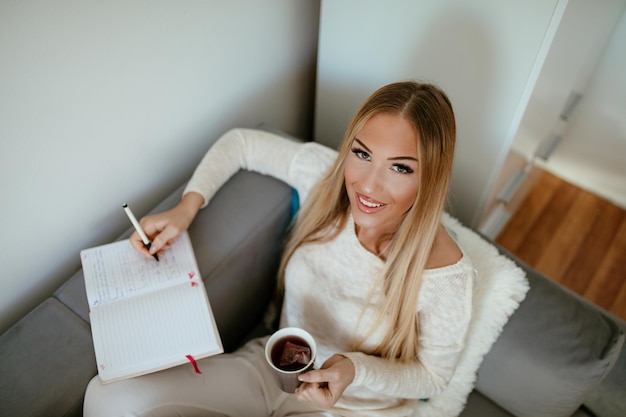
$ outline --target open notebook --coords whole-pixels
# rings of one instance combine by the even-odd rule
[[[190,362],[195,366],[195,360],[224,352],[223,348],[190,241],[186,232],[167,250],[159,257],[160,261],[142,256],[133,248],[128,240],[111,243],[81,251],[81,259],[90,313],[91,328],[99,377],[104,383],[149,373]]]

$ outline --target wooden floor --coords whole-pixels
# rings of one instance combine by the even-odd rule
[[[566,182],[549,173],[543,172],[534,187],[497,237],[496,241],[534,268],[626,321],[626,211],[617,206]]]

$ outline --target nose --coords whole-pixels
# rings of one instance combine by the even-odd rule
[[[381,190],[383,177],[379,167],[374,164],[370,164],[364,171],[362,174],[361,183],[362,191],[367,194],[373,194]]]

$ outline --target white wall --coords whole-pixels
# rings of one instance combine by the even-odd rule
[[[593,192],[621,207],[626,209],[626,13],[622,13],[618,24],[609,42],[605,52],[590,80],[578,107],[573,112],[564,135],[563,139],[544,167],[556,175],[582,188]],[[622,11],[626,2],[622,1]]]
[[[531,158],[538,147],[540,142],[559,126],[557,122],[571,91],[584,92],[593,73],[604,52],[624,6],[624,0],[596,0],[591,2],[586,0],[569,0],[562,19],[560,23],[522,120],[513,145],[514,150]]]
[[[588,189],[615,202],[626,203],[626,165],[624,161],[626,153],[626,139],[623,132],[618,140],[620,120],[607,121],[603,119],[609,115],[626,114],[624,99],[626,93],[624,72],[626,68],[623,53],[626,47],[626,36],[624,31],[615,30],[620,20],[624,21],[623,11],[626,5],[626,0],[569,0],[557,29],[516,133],[512,146],[483,212],[483,219],[490,219],[501,227],[481,229],[483,233],[495,237],[505,222],[498,214],[502,212],[496,197],[521,170],[542,172],[537,167],[543,168],[568,181]],[[549,142],[554,135],[560,135],[564,138],[547,162],[534,157],[544,141]],[[515,195],[515,199],[506,204],[506,212],[513,213],[523,199],[540,176],[527,177],[523,187]],[[566,122],[560,116],[572,92],[581,92],[584,96]],[[610,94],[606,98],[601,91],[592,91],[601,85],[600,89]],[[611,134],[605,134],[604,130],[611,130]]]
[[[380,1],[347,0],[336,2],[327,0],[322,2],[318,59],[318,79],[316,100],[315,140],[334,145],[338,143],[353,113],[367,96],[377,88],[387,83],[404,79],[416,79],[435,82],[447,92],[455,107],[458,129],[458,144],[451,188],[452,212],[464,222],[475,225],[509,149],[536,77],[536,69],[542,58],[542,49],[555,20],[559,19],[563,1],[555,0],[516,1],[512,0],[495,1],[489,0],[466,1],[408,0]]]
[[[0,211],[1,248],[0,253],[0,332],[49,294],[80,266],[79,250],[109,241],[130,226],[120,205],[127,201],[139,217],[189,176],[204,152],[217,136],[232,126],[254,126],[264,121],[298,136],[311,133],[319,4],[315,1],[123,1],[91,2],[63,0],[52,2],[26,0],[0,2]]]
[[[589,190],[621,206],[626,207],[626,98],[626,13],[626,0],[570,0],[526,111],[524,115],[512,149],[530,160],[542,141],[554,133],[561,133],[563,138],[547,162],[536,160],[539,166],[572,183]],[[582,92],[582,98],[566,123],[559,121],[559,116],[571,91]]]

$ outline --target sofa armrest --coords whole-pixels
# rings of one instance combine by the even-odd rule
[[[196,256],[225,350],[230,351],[238,347],[262,320],[276,287],[276,277],[283,245],[283,239],[292,217],[291,207],[292,189],[282,182],[270,177],[241,170],[215,196],[206,208],[199,213],[189,230]]]
[[[500,246],[500,251],[512,258],[526,271],[530,286],[527,296],[505,326],[499,338],[485,357],[478,374],[476,389],[512,414],[520,417],[571,416],[609,373],[619,357],[624,341],[624,333],[616,323],[578,295],[545,277],[517,259]]]
[[[261,320],[274,292],[276,275],[285,232],[291,220],[292,189],[284,183],[268,176],[241,170],[223,186],[205,208],[200,211],[188,230],[225,351],[231,351],[239,345]],[[82,271],[78,272],[57,291],[54,296],[88,323],[88,309]],[[171,208],[180,201],[183,184],[149,213],[157,213]],[[132,226],[118,238],[127,238],[133,231]]]
[[[85,389],[89,381],[96,373],[96,366],[91,335],[89,326],[59,301],[53,298],[48,298],[0,336],[0,416],[7,417],[30,416],[82,416],[82,404]]]

